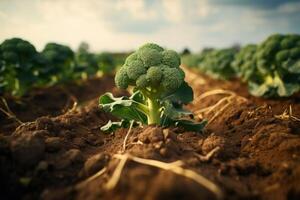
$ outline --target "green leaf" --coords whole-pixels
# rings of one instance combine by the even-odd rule
[[[186,110],[182,108],[181,109],[181,105],[179,108],[175,108],[171,102],[167,101],[166,100],[163,104],[164,109],[163,114],[167,117],[173,119],[180,119],[180,118],[193,115],[192,112]]]
[[[192,112],[186,110],[180,107],[179,108],[175,108],[172,103],[167,101],[163,103],[164,109],[161,125],[164,126],[168,126],[173,125],[175,126],[184,128],[187,131],[193,131],[198,132],[202,131],[202,130],[206,124],[206,121],[198,122],[191,120],[183,119],[185,118],[193,116]]]
[[[266,94],[272,89],[268,86],[270,85],[265,84],[261,84],[261,85],[251,81],[249,81],[248,84],[249,92],[254,96],[266,96]]]
[[[147,108],[141,103],[137,101],[136,100],[140,98],[138,92],[135,92],[130,98],[126,97],[121,97],[117,98],[113,96],[114,95],[110,93],[106,93],[99,98],[99,104],[100,106],[104,111],[112,113],[115,116],[129,121],[132,120],[139,121],[144,124],[147,124],[147,118],[145,114],[147,112]]]
[[[281,78],[277,75],[274,78],[274,86],[278,88],[277,89],[278,96],[284,97],[285,96],[290,96],[296,92],[300,90],[300,85],[297,83],[284,83]]]
[[[204,120],[200,122],[197,122],[189,120],[178,120],[175,122],[175,126],[184,128],[187,131],[201,132],[207,123],[207,122],[208,121]]]
[[[169,100],[170,101],[173,103],[182,104],[186,104],[192,101],[193,101],[193,91],[191,87],[185,82],[184,82],[176,92],[168,96],[163,97],[162,100],[163,101]]]

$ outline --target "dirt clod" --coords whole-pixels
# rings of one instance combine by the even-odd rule
[[[46,151],[50,152],[54,152],[59,151],[62,147],[62,143],[60,138],[58,137],[50,137],[45,140],[46,146]]]
[[[25,167],[30,167],[38,163],[39,160],[43,158],[45,149],[45,144],[44,140],[40,137],[35,135],[28,134],[24,134],[17,138],[11,142],[11,149],[12,155],[15,161],[19,164]]]

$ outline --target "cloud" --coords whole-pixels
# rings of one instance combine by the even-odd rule
[[[233,0],[136,0],[31,0],[24,1],[10,0],[0,0],[0,21],[1,27],[0,40],[12,37],[22,37],[30,41],[40,49],[48,42],[53,41],[69,45],[74,49],[82,41],[88,42],[93,50],[130,50],[145,42],[157,42],[167,47],[179,50],[187,46],[194,50],[199,50],[206,46],[225,47],[237,42],[246,43],[260,41],[274,32],[285,33],[291,32],[300,33],[299,23],[300,19],[300,1],[255,1],[245,0],[241,1]]]
[[[299,0],[262,0],[258,1],[252,0],[211,0],[211,1],[213,4],[217,4],[233,6],[240,6],[253,7],[263,9],[274,9],[284,4],[287,4],[295,2],[299,2]]]

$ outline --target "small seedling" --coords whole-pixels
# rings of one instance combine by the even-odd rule
[[[204,126],[206,122],[195,122],[191,120],[192,113],[183,109],[182,106],[193,100],[193,89],[184,81],[185,75],[184,71],[179,67],[181,63],[180,57],[174,50],[166,50],[156,44],[148,43],[139,48],[137,51],[128,56],[124,64],[115,75],[115,82],[117,87],[123,89],[133,88],[134,93],[129,97],[122,97],[116,98],[110,93],[106,93],[100,97],[99,102],[102,109],[122,119],[121,122],[110,122],[101,129],[104,130],[113,130],[122,126],[128,126],[129,122],[133,120],[142,124],[166,126],[175,125],[193,131],[200,131]]]

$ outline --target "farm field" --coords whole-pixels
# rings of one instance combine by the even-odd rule
[[[169,163],[180,160],[184,163],[184,168],[191,169],[212,181],[222,192],[225,199],[297,199],[299,195],[299,150],[300,141],[299,134],[300,122],[281,114],[291,106],[293,110],[293,116],[300,116],[299,95],[279,100],[266,100],[249,95],[246,85],[240,85],[237,80],[223,81],[213,79],[185,67],[187,81],[192,87],[195,93],[195,100],[186,106],[195,113],[200,110],[214,105],[224,97],[231,97],[228,105],[224,102],[210,112],[202,113],[201,117],[209,120],[215,117],[206,127],[202,133],[188,132],[173,127],[165,128],[150,126],[134,128],[127,139],[126,150],[123,152],[124,138],[128,129],[121,128],[112,134],[103,134],[100,129],[112,116],[100,110],[98,106],[98,96],[107,91],[112,91],[117,96],[125,93],[115,87],[111,77],[87,81],[80,90],[71,84],[65,87],[70,92],[66,94],[55,87],[43,90],[32,91],[30,103],[25,102],[30,108],[21,111],[15,104],[9,105],[14,113],[24,122],[21,126],[14,124],[12,119],[8,120],[5,115],[1,115],[1,124],[8,124],[1,127],[1,178],[1,187],[5,192],[1,194],[8,199],[64,199],[123,199],[124,195],[129,199],[140,199],[145,196],[150,199],[171,199],[179,197],[186,199],[196,198],[217,199],[216,195],[205,187],[194,181],[166,170],[155,168],[128,160],[123,169],[117,184],[113,190],[107,190],[103,187],[111,177],[120,161],[113,156],[120,153]],[[79,91],[88,90],[92,92],[93,96],[87,96]],[[52,99],[44,106],[40,106],[43,98]],[[76,98],[79,104],[72,109],[72,98]],[[91,179],[100,170],[106,169],[103,174]],[[203,98],[203,94],[219,92]],[[37,106],[41,111],[32,112]],[[214,117],[217,111],[222,112]],[[143,189],[151,186],[151,190]],[[55,100],[59,96],[60,101]]]
[[[116,0],[112,1],[86,0],[0,0],[0,200],[300,200],[300,0],[264,0],[260,1],[242,0]]]

